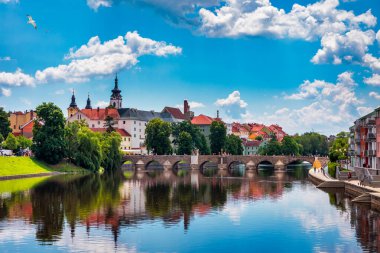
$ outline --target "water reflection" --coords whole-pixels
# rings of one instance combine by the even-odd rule
[[[363,249],[376,252],[379,241],[380,218],[378,213],[363,205],[353,205],[343,192],[331,191],[325,193],[318,190],[306,180],[307,171],[305,165],[295,165],[287,168],[287,172],[277,172],[273,170],[263,170],[242,172],[243,165],[237,164],[230,168],[229,174],[244,175],[240,178],[226,177],[211,177],[206,173],[195,172],[180,166],[174,172],[161,169],[154,169],[122,177],[119,175],[91,176],[60,176],[48,179],[29,190],[0,195],[0,251],[11,248],[16,245],[21,248],[32,241],[39,242],[37,249],[53,249],[40,247],[54,247],[59,244],[61,248],[67,249],[65,234],[69,234],[72,241],[78,243],[85,233],[88,242],[97,242],[99,234],[111,237],[116,245],[122,243],[119,247],[144,246],[133,244],[125,245],[125,233],[133,237],[128,231],[138,228],[148,233],[150,224],[159,222],[166,229],[175,229],[179,227],[185,232],[194,230],[200,232],[198,220],[204,217],[218,220],[213,226],[226,223],[224,216],[229,217],[235,226],[239,224],[244,239],[243,234],[265,239],[264,235],[269,226],[275,226],[278,230],[282,226],[288,230],[298,229],[294,224],[302,223],[305,230],[297,234],[306,240],[312,231],[326,231],[342,217],[347,221],[340,224],[342,232],[351,235],[350,229],[346,225],[354,229],[355,236]],[[19,221],[23,222],[23,229],[34,232],[34,236],[17,240],[4,238],[7,233],[6,226],[16,227]],[[352,243],[338,236],[329,241],[333,246],[325,246],[324,251],[334,251],[335,240],[344,245]],[[152,243],[150,247],[143,251],[187,251],[182,248],[160,250]],[[256,227],[251,225],[245,229],[242,220],[249,223],[257,220]],[[272,224],[277,219],[295,223]],[[161,230],[161,226],[153,228],[160,233],[169,233],[169,230]],[[226,231],[231,231],[231,227],[224,224]],[[315,213],[316,205],[323,211]],[[203,168],[213,170],[212,164]],[[314,237],[312,234],[309,243],[313,244]],[[179,175],[181,170],[186,170],[186,174]],[[267,213],[273,212],[271,218],[267,217]],[[251,210],[245,217],[244,210]],[[246,243],[254,239],[247,237]],[[262,222],[267,228],[260,228]],[[328,214],[335,218],[326,218]]]

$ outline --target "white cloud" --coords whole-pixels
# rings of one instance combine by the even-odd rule
[[[34,78],[31,76],[27,74],[24,74],[21,69],[18,68],[15,72],[0,72],[0,85],[17,86],[34,86],[35,82]]]
[[[359,63],[368,50],[368,46],[373,44],[375,37],[375,33],[371,30],[364,31],[358,30],[352,30],[344,34],[332,33],[327,34],[322,37],[321,42],[322,49],[319,49],[316,54],[311,61],[316,64],[327,63],[340,64],[344,61],[350,62],[354,61]]]
[[[87,0],[87,5],[94,10],[97,11],[99,7],[111,7],[112,3],[112,1],[110,0]]]
[[[1,93],[2,95],[7,97],[11,96],[12,92],[11,93],[11,89],[1,88]]]
[[[373,74],[371,77],[367,78],[364,79],[364,82],[369,85],[376,86],[380,86],[380,75],[378,74]]]
[[[3,56],[5,57],[0,57],[0,61],[11,61],[11,57],[9,56]]]
[[[288,38],[309,40],[313,40],[331,32],[334,33],[344,33],[352,28],[356,28],[362,26],[371,27],[376,24],[376,19],[372,14],[370,10],[360,15],[355,15],[352,11],[338,10],[339,0],[324,0],[305,6],[294,4],[290,12],[286,13],[286,11],[273,6],[269,0],[226,0],[226,4],[223,6],[214,10],[209,10],[204,8],[200,9],[199,14],[202,21],[200,31],[208,36],[223,37],[254,36],[271,36],[279,38]]]
[[[360,106],[362,107],[358,107],[357,110],[360,116],[363,116],[368,114],[374,110],[374,108],[370,107]]]
[[[91,77],[108,75],[133,66],[138,63],[138,57],[145,55],[149,55],[164,56],[180,54],[183,49],[161,41],[155,41],[151,39],[141,37],[136,31],[127,33],[124,38],[120,36],[115,39],[101,43],[98,36],[92,37],[86,45],[82,45],[78,50],[70,49],[69,54],[64,58],[71,61],[67,64],[63,64],[56,67],[50,67],[43,70],[38,70],[35,76],[38,81],[43,83],[50,81],[64,81],[69,83],[78,82],[87,82]]]
[[[95,106],[100,108],[104,108],[109,106],[109,102],[103,101],[97,101],[96,105]]]
[[[223,99],[218,99],[215,103],[216,106],[219,106],[223,108],[228,117],[230,117],[233,119],[239,119],[243,117],[247,112],[246,108],[248,104],[243,100],[240,97],[240,92],[238,91],[234,91],[230,94],[229,94],[227,98]]]
[[[289,101],[287,106],[280,109],[271,114],[266,113],[255,116],[251,115],[244,121],[250,121],[254,120],[268,124],[277,123],[284,127],[284,130],[292,134],[294,133],[314,130],[326,134],[331,134],[346,130],[353,122],[357,118],[365,111],[365,107],[361,105],[365,103],[357,97],[355,92],[356,84],[352,77],[354,73],[348,72],[344,72],[338,76],[336,83],[331,83],[323,80],[305,81],[299,87],[299,92],[285,97],[288,100],[302,100],[305,104],[298,108],[289,108],[292,106]]]
[[[55,93],[57,95],[61,95],[65,94],[65,93],[64,89],[59,89],[61,90],[56,90]]]
[[[380,46],[380,30],[379,30],[376,35],[376,38]]]
[[[373,54],[365,54],[363,58],[363,65],[370,68],[371,70],[375,72],[380,73],[380,58],[377,58],[372,55]]]
[[[380,94],[376,92],[371,92],[370,91],[369,96],[374,98],[378,100],[380,100]]]
[[[206,106],[203,104],[204,103],[193,101],[189,101],[189,105],[191,109],[202,108]]]
[[[24,104],[28,106],[31,106],[32,104],[32,103],[29,99],[25,98],[20,98],[20,101]]]

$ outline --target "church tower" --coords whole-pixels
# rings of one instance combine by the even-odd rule
[[[68,117],[71,117],[72,116],[79,111],[79,107],[78,109],[76,102],[75,93],[73,89],[73,93],[71,98],[71,102],[67,110],[68,110]]]
[[[85,109],[92,109],[91,102],[89,95],[88,93],[88,96],[87,103]]]
[[[122,100],[121,91],[118,86],[118,79],[116,74],[115,81],[115,85],[110,98],[110,106],[114,107],[114,108],[118,109],[122,107]]]

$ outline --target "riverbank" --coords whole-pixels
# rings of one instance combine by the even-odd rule
[[[66,162],[63,162],[56,165],[49,165],[34,158],[26,157],[10,157],[0,156],[0,180],[4,180],[24,178],[33,177],[38,177],[58,174],[63,173],[89,173],[88,171],[82,168]]]
[[[365,203],[370,204],[373,209],[380,211],[380,188],[376,187],[367,186],[359,185],[359,180],[339,180],[331,178],[327,174],[319,173],[314,173],[313,169],[310,169],[308,175],[311,182],[319,188],[323,189],[334,188],[344,189],[345,193],[353,197],[352,201],[359,203]]]

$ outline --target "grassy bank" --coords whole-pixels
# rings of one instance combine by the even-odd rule
[[[0,177],[7,176],[25,175],[55,172],[81,173],[88,173],[88,171],[82,168],[76,166],[69,163],[64,162],[53,166],[46,164],[33,158],[27,157],[6,157],[0,156]]]
[[[0,186],[0,194],[3,193],[12,193],[22,191],[24,191],[32,188],[49,178],[49,176],[45,177],[39,177],[29,178],[17,179],[1,181]]]

